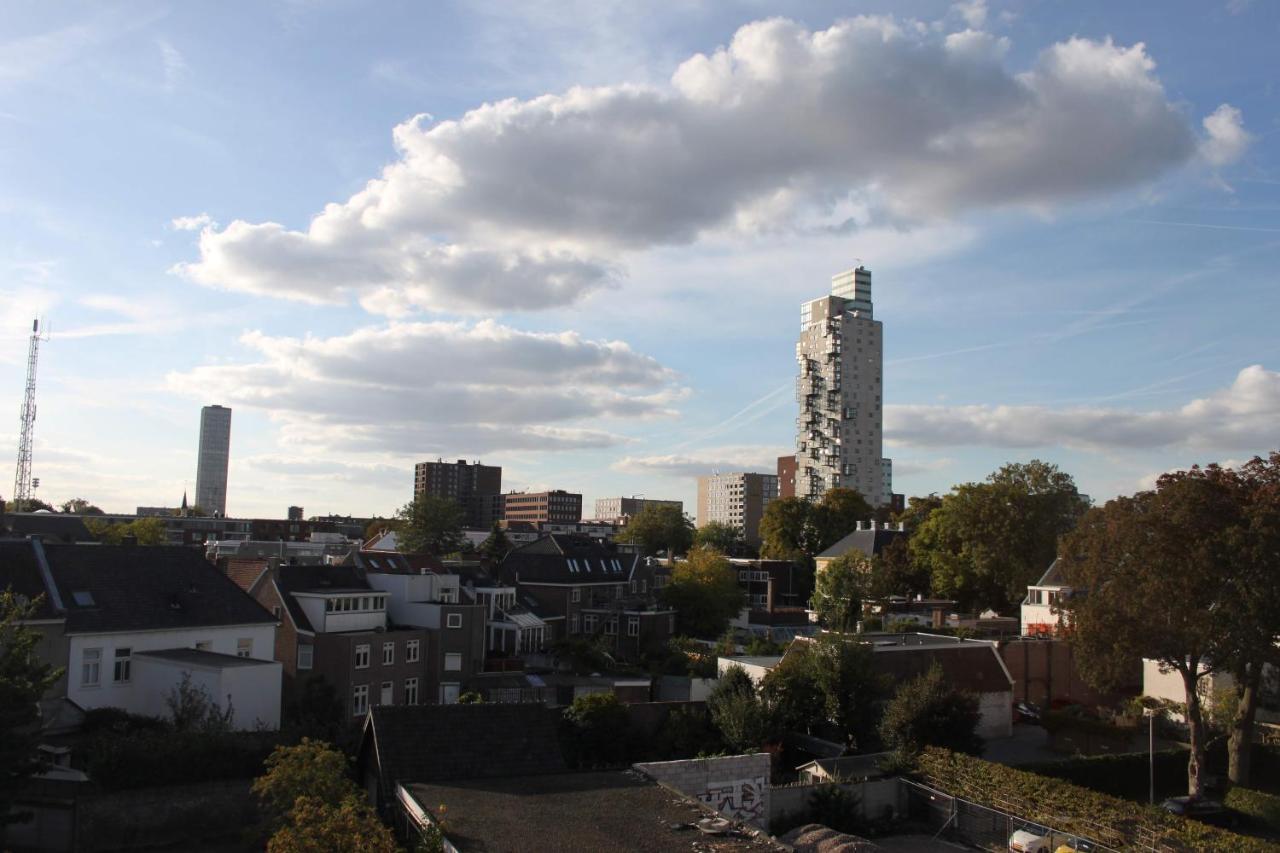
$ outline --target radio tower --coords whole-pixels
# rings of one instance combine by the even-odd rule
[[[23,511],[33,498],[31,469],[32,457],[33,429],[36,413],[35,395],[37,362],[39,345],[42,339],[39,330],[39,319],[34,322],[30,339],[25,391],[20,419],[21,423],[17,466],[12,497],[15,511]]]

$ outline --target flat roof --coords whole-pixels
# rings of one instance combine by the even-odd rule
[[[277,661],[255,659],[191,648],[175,648],[171,649],[142,651],[135,652],[134,656],[152,657],[175,662],[214,668],[272,665]]]
[[[595,771],[508,778],[480,779],[437,784],[406,783],[405,787],[423,809],[438,819],[443,805],[446,837],[461,851],[581,851],[663,853],[688,853],[696,842],[697,849],[711,851],[783,849],[760,837],[742,834],[719,836],[705,835],[691,825],[711,814],[701,807],[631,771]]]
[[[762,656],[754,656],[736,655],[730,656],[722,655],[720,658],[742,664],[761,667],[770,668],[777,665],[782,659],[782,655]]]

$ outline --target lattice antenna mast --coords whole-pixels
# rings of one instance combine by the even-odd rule
[[[33,498],[31,469],[34,421],[36,416],[36,404],[35,399],[38,352],[40,342],[48,339],[41,337],[38,318],[33,321],[32,333],[30,339],[24,398],[20,418],[21,425],[18,452],[18,458],[12,498],[15,510],[24,510]]]

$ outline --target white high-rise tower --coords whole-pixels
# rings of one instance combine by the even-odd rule
[[[207,513],[225,516],[228,475],[231,420],[232,409],[218,405],[202,407],[201,416],[195,503]]]
[[[797,459],[795,496],[817,500],[828,488],[854,488],[874,506],[889,504],[892,494],[891,461],[882,456],[882,376],[883,348],[882,323],[873,319],[870,271],[860,266],[832,277],[832,294],[801,305],[801,332],[796,349],[798,366],[797,395],[800,411],[797,421]]]

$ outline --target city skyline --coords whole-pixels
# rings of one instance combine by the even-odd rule
[[[509,9],[503,4],[368,7],[268,2],[232,18],[172,3],[16,7],[0,25],[0,219],[0,416],[0,458],[13,465],[30,319],[44,316],[53,335],[42,349],[33,470],[43,500],[84,497],[108,510],[175,504],[192,481],[192,413],[211,399],[236,409],[231,508],[238,516],[277,515],[290,503],[314,513],[389,514],[409,499],[414,463],[439,456],[501,464],[508,488],[580,492],[589,507],[598,496],[644,494],[695,504],[695,476],[716,470],[773,473],[776,457],[795,449],[795,305],[824,291],[832,274],[862,264],[875,271],[878,314],[893,323],[884,343],[884,456],[894,458],[894,489],[911,497],[981,478],[1004,462],[1039,457],[1059,464],[1098,500],[1139,489],[1166,469],[1240,460],[1273,449],[1280,385],[1274,341],[1278,95],[1262,84],[1280,11],[1260,3],[1170,4],[1161,18],[1096,2],[1051,9],[1012,3],[795,3],[780,20],[754,3],[662,8],[640,16],[624,4]],[[928,113],[859,85],[871,79],[937,98]]]

